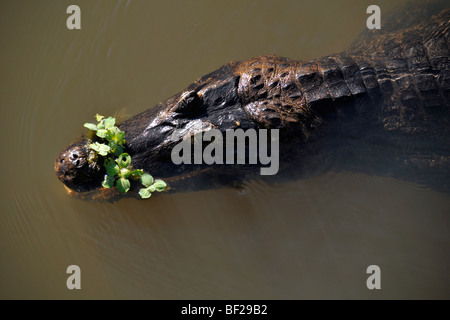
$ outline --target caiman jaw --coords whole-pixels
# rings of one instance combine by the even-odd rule
[[[83,200],[107,201],[113,201],[114,199],[118,199],[121,194],[120,193],[117,189],[118,188],[103,188],[95,189],[91,191],[83,192],[77,192],[71,189],[64,185],[65,188],[68,195],[73,198]]]
[[[65,188],[68,195],[73,198],[83,200],[91,200],[103,202],[104,201],[112,201],[117,200],[124,197],[125,195],[119,192],[116,187],[110,188],[105,188],[103,187],[89,191],[85,192],[79,192],[75,191],[64,185],[64,189]],[[167,185],[165,192],[175,188],[171,188],[171,184],[173,184],[179,181],[195,177],[201,174],[209,172],[212,168],[208,167],[195,171],[186,173],[175,177],[163,178]],[[136,192],[131,193],[126,196],[131,196],[140,199],[140,198]]]

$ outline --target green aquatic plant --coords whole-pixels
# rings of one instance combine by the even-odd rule
[[[102,139],[106,140],[107,144],[97,142],[89,144],[89,148],[93,150],[102,156],[106,156],[111,153],[118,157],[123,153],[123,146],[125,143],[125,132],[121,131],[115,124],[116,120],[112,117],[104,118],[105,117],[98,114],[96,116],[97,124],[89,123],[85,123],[83,126],[95,132],[98,137]]]
[[[156,191],[160,192],[165,190],[166,186],[167,186],[165,182],[161,180],[154,180],[152,176],[150,174],[144,173],[141,177],[141,183],[146,187],[140,189],[139,194],[143,199],[148,198],[151,196],[152,192]]]
[[[115,118],[111,117],[106,118],[97,114],[96,116],[97,124],[89,123],[85,123],[84,126],[93,132],[100,138],[100,142],[95,142],[89,143],[89,147],[95,154],[89,159],[97,159],[99,155],[104,157],[103,164],[106,170],[106,174],[102,186],[106,188],[110,188],[116,186],[120,193],[124,193],[128,192],[131,186],[130,179],[135,180],[140,180],[144,187],[140,189],[139,194],[143,199],[149,198],[153,192],[157,191],[159,192],[164,191],[167,186],[165,182],[161,180],[154,180],[152,176],[141,169],[134,169],[131,165],[131,157],[128,153],[124,153],[125,137],[125,133],[115,126]]]

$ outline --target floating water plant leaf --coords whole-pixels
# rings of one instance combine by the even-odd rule
[[[99,154],[103,156],[106,156],[110,150],[110,147],[107,145],[96,142],[94,143],[89,145],[90,148],[95,151]]]
[[[127,168],[131,163],[131,157],[127,154],[129,153],[122,153],[116,161],[118,164],[120,168]]]
[[[146,199],[151,197],[151,191],[150,193],[149,188],[141,188],[139,192],[139,196],[140,194],[141,198]]]
[[[125,132],[118,130],[117,130],[114,137],[115,141],[119,144],[121,144],[125,143]]]
[[[102,186],[106,188],[110,188],[114,186],[115,178],[114,176],[106,175],[105,176],[103,183],[102,181]]]
[[[154,179],[153,178],[150,174],[146,173],[144,173],[141,178],[141,183],[146,187],[148,187],[153,184]]]
[[[124,178],[121,178],[116,181],[116,185],[119,191],[119,192],[124,193],[128,192],[130,188],[130,181],[128,179]]]
[[[104,117],[104,116],[97,114],[96,113],[96,117],[95,115],[97,122],[100,122]]]
[[[97,124],[97,129],[105,129],[105,126],[103,122],[104,121],[100,122]]]
[[[114,126],[115,127],[108,128],[107,131],[106,139],[110,141],[113,141],[119,145],[120,145],[126,142],[125,141],[124,136],[125,138],[125,132],[122,131],[118,128]]]
[[[101,138],[105,138],[107,133],[107,130],[103,129],[98,129],[96,133],[97,136]]]
[[[160,192],[164,191],[164,190],[167,186],[167,185],[164,181],[160,180],[156,180],[154,184],[152,185],[155,186],[156,191]]]
[[[105,119],[104,118],[103,122],[105,126],[106,129],[112,129],[115,125],[115,118],[111,117],[109,117]]]
[[[110,176],[114,176],[118,174],[120,170],[119,166],[116,163],[113,159],[109,158],[108,158],[104,160],[104,165],[106,169],[107,174]]]
[[[97,125],[90,123],[85,123],[84,126],[85,127],[91,130],[96,131],[97,129]]]

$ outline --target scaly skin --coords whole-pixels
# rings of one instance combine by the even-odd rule
[[[245,166],[173,165],[169,154],[177,142],[170,139],[175,128],[189,133],[194,124],[201,121],[202,133],[213,128],[221,130],[241,128],[256,128],[280,129],[281,170],[291,176],[293,166],[303,175],[316,174],[329,170],[331,162],[336,170],[360,170],[372,173],[387,174],[422,183],[443,190],[449,190],[450,154],[450,131],[449,120],[450,93],[449,30],[450,10],[444,10],[439,15],[408,29],[380,35],[363,40],[346,52],[306,62],[274,56],[266,56],[230,63],[196,81],[183,91],[154,107],[123,122],[119,126],[126,134],[126,150],[132,157],[132,165],[169,181],[173,191],[232,184],[255,170]],[[104,171],[100,166],[93,167],[77,161],[86,157],[86,143],[83,139],[65,149],[56,161],[55,169],[59,178],[70,188],[80,192],[90,191],[88,198],[93,198],[100,185]],[[347,163],[340,154],[357,154],[356,161]],[[376,153],[377,148],[383,149],[382,156]],[[205,176],[209,183],[205,184]]]

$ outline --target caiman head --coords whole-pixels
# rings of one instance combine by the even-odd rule
[[[171,188],[178,180],[202,171],[207,167],[201,164],[195,165],[174,164],[171,158],[171,153],[175,145],[186,139],[192,139],[192,135],[213,129],[217,129],[224,133],[228,129],[243,128],[241,129],[255,128],[256,124],[248,115],[244,108],[238,90],[240,77],[235,71],[235,65],[231,63],[203,77],[189,86],[183,91],[156,106],[121,123],[117,126],[125,132],[126,145],[125,150],[132,158],[133,168],[142,169],[156,177],[165,180]],[[101,189],[101,184],[105,173],[100,156],[99,161],[93,163],[87,160],[90,154],[86,137],[66,148],[57,158],[55,164],[55,170],[58,177],[69,189],[78,193]],[[215,165],[223,168],[228,166]]]

